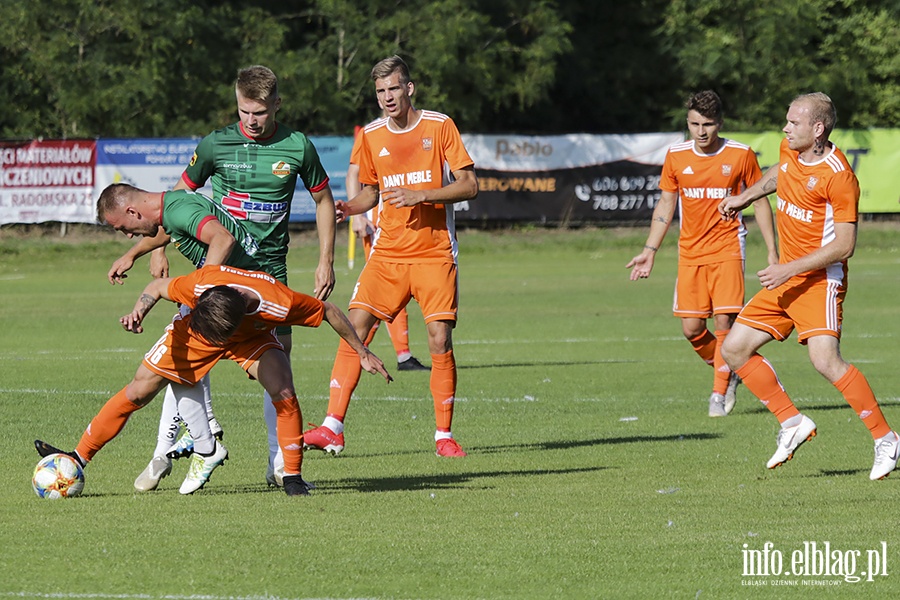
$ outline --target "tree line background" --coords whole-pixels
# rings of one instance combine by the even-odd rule
[[[283,105],[278,119],[313,135],[347,135],[377,114],[369,72],[375,61],[397,52],[409,62],[417,85],[416,105],[450,114],[464,132],[536,134],[670,131],[683,127],[685,97],[698,89],[715,88],[724,100],[729,130],[768,130],[782,126],[788,102],[800,92],[823,90],[835,99],[842,128],[897,127],[900,122],[900,2],[893,0],[581,0],[281,0],[0,0],[0,139],[197,136],[236,120],[232,82],[239,67],[264,63],[278,74]]]

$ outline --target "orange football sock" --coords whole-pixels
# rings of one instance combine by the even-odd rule
[[[342,339],[336,355],[330,382],[330,394],[327,414],[343,422],[353,393],[358,384],[362,370],[357,352],[353,350],[347,342]]]
[[[371,329],[367,337],[364,341],[364,344],[368,347],[373,340],[376,333],[380,326],[381,321],[376,320]]]
[[[696,353],[709,365],[713,365],[715,357],[717,341],[715,336],[706,328],[703,333],[689,340]]]
[[[771,364],[759,354],[755,354],[742,367],[736,370],[745,385],[778,419],[781,424],[788,419],[800,413],[790,399],[780,382]]]
[[[433,398],[435,412],[436,428],[440,431],[451,431],[457,380],[457,373],[454,355],[452,349],[448,353],[437,355],[431,353],[432,363],[430,382],[430,388]]]
[[[387,324],[388,333],[395,351],[398,357],[407,355],[409,351],[408,322],[408,315],[407,311],[404,307],[396,316],[393,321]]]
[[[874,439],[878,439],[888,434],[891,430],[879,406],[872,390],[865,376],[854,366],[850,365],[849,369],[834,385],[841,393],[869,430]]]
[[[76,448],[77,454],[86,461],[90,461],[97,452],[107,443],[117,436],[124,427],[132,413],[143,408],[127,399],[124,387],[106,402],[88,426]]]
[[[286,475],[294,475],[301,474],[302,460],[302,414],[296,396],[273,402],[277,416],[276,427],[278,442],[284,456],[284,471]]]
[[[714,368],[714,381],[713,392],[720,394],[724,394],[727,388],[731,372],[721,355],[721,349],[722,343],[730,330],[718,330],[715,332],[716,342],[713,364]]]

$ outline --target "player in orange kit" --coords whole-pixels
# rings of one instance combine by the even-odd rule
[[[430,371],[430,368],[424,365],[411,353],[409,345],[408,318],[406,306],[397,313],[394,319],[386,324],[389,336],[397,357],[397,365],[398,371]],[[354,233],[362,240],[365,259],[370,254],[373,241],[373,235],[376,231],[378,216],[377,208],[372,208],[364,214],[352,216],[351,225]],[[347,196],[349,200],[361,191],[363,186],[359,182],[359,158],[361,150],[362,128],[358,129],[351,152],[346,181]],[[372,331],[365,340],[367,344],[370,344],[381,322],[380,320],[375,323]]]
[[[371,71],[377,99],[387,116],[371,123],[363,129],[359,179],[365,188],[347,203],[338,203],[339,218],[360,214],[378,204],[380,213],[373,245],[350,302],[349,318],[361,338],[365,338],[377,320],[391,321],[412,297],[418,301],[424,315],[432,363],[430,386],[436,417],[435,450],[439,456],[460,457],[466,454],[453,437],[451,427],[457,383],[457,373],[451,335],[457,319],[458,294],[457,275],[457,244],[452,203],[473,199],[479,190],[473,163],[451,118],[441,113],[413,108],[412,99],[415,89],[405,62],[397,55],[378,62]],[[359,381],[360,367],[348,345],[340,343],[332,373],[327,415],[322,425],[304,433],[304,446],[336,454],[344,450],[344,421],[351,396]]]
[[[745,305],[721,349],[727,363],[781,423],[776,451],[766,465],[771,470],[791,459],[797,448],[816,435],[816,424],[794,406],[769,362],[757,351],[772,340],[784,341],[796,328],[799,342],[806,345],[813,367],[838,389],[873,436],[875,457],[869,479],[883,479],[896,467],[900,445],[900,436],[890,428],[864,375],[841,357],[840,347],[843,301],[847,291],[847,262],[855,251],[860,190],[858,180],[844,154],[828,139],[836,123],[836,110],[830,98],[822,92],[797,96],[788,109],[778,164],[770,168],[759,182],[741,194],[722,201],[718,210],[727,221],[756,199],[773,192],[777,193],[777,220],[781,261],[756,273],[763,288]]]
[[[192,309],[190,314],[176,318],[146,355],[131,382],[109,400],[91,422],[71,455],[83,466],[124,428],[131,414],[145,406],[170,382],[193,386],[221,359],[226,358],[238,363],[251,378],[258,379],[272,397],[277,416],[277,435],[285,460],[284,490],[289,495],[307,495],[309,486],[301,477],[302,453],[302,420],[287,356],[274,331],[278,325],[318,327],[325,319],[356,354],[362,368],[391,380],[381,361],[365,347],[342,312],[332,304],[292,290],[268,274],[221,265],[201,267],[185,277],[154,279],[146,286],[132,312],[119,319],[126,330],[142,334],[142,320],[160,298],[187,305]],[[228,457],[216,441],[217,454],[207,461],[197,453],[192,459],[192,467],[180,489],[181,494],[189,494],[203,487],[213,470]],[[209,426],[202,401],[193,400],[197,407],[183,412],[189,428]],[[35,448],[42,457],[61,450],[36,439]]]
[[[714,378],[708,413],[710,417],[723,417],[730,413],[735,403],[735,389],[739,381],[722,359],[720,347],[744,301],[744,270],[746,229],[739,214],[732,221],[723,221],[717,210],[721,199],[741,192],[759,179],[761,172],[754,152],[747,146],[719,136],[723,121],[722,102],[716,93],[708,90],[694,94],[687,102],[687,124],[691,140],[670,146],[666,156],[660,181],[661,196],[654,210],[649,235],[641,253],[625,266],[632,269],[631,281],[649,277],[658,251],[673,219],[677,204],[680,216],[679,253],[673,314],[682,319],[682,329],[697,355],[714,368]],[[767,247],[769,265],[778,261],[771,207],[763,196],[754,205],[756,218]],[[707,320],[713,318],[714,332],[709,331]]]

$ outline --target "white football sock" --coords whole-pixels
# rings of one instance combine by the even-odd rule
[[[189,386],[172,383],[171,387],[175,394],[178,412],[185,423],[194,441],[194,451],[201,454],[208,454],[214,451],[214,441],[210,430],[204,398],[205,392],[201,385]]]
[[[264,417],[267,429],[267,435],[269,451],[268,462],[270,471],[274,468],[277,456],[280,460],[283,465],[283,458],[281,458],[281,450],[278,443],[277,430],[277,413],[269,393],[264,390]]]
[[[344,430],[344,423],[335,418],[327,415],[323,421],[323,425],[329,429],[336,434],[341,434]]]
[[[182,420],[178,413],[177,401],[171,384],[166,387],[163,401],[158,430],[158,435],[157,444],[154,452],[154,456],[164,456],[170,447],[174,444],[178,434]]]

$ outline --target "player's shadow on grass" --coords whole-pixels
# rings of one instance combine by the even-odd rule
[[[807,411],[811,412],[821,411],[844,410],[852,410],[846,402],[837,401],[837,403],[833,404],[805,405],[801,402],[797,407],[802,412],[806,413]],[[759,403],[752,408],[740,411],[745,413],[771,414],[767,408]]]
[[[560,450],[598,446],[637,443],[703,441],[718,439],[724,436],[718,433],[691,433],[662,436],[638,436],[603,438],[580,440],[554,440],[502,445],[465,447],[469,452],[475,454],[489,454],[506,452]],[[345,460],[368,459],[375,457],[388,456],[414,455],[421,454],[421,450],[402,450],[402,451],[358,453],[343,454],[337,458],[329,456],[323,453],[306,451],[303,456],[315,460]]]
[[[822,469],[818,475],[815,475],[815,477],[841,477],[856,476],[863,473],[867,472],[863,469],[855,469],[833,470],[828,470]]]
[[[469,369],[474,369],[524,367],[542,367],[575,366],[633,363],[643,362],[644,361],[625,359],[611,359],[607,360],[575,361],[538,361],[526,362],[504,363],[490,363],[475,365],[457,365],[458,370]]]
[[[493,454],[503,452],[542,451],[547,450],[569,450],[573,448],[589,448],[595,446],[606,446],[618,444],[644,444],[656,442],[687,442],[715,440],[724,436],[719,433],[680,433],[669,435],[640,435],[624,437],[604,438],[599,438],[588,440],[553,440],[516,444],[506,444],[495,446],[466,446],[467,450],[474,454]],[[342,454],[338,460],[347,460],[366,459],[381,456],[398,456],[406,454],[420,454],[422,450],[396,450],[392,452],[374,452]],[[337,460],[319,452],[314,453],[307,451],[303,454],[305,458],[316,457],[312,460]]]
[[[544,451],[549,450],[566,450],[574,448],[639,443],[669,442],[704,441],[722,438],[723,434],[713,433],[693,433],[689,434],[678,434],[663,436],[654,436],[650,435],[591,439],[585,440],[561,440],[489,446],[473,447],[471,451],[479,453],[493,453],[528,450]]]
[[[321,491],[337,492],[344,491],[362,492],[416,491],[438,489],[459,488],[468,483],[481,480],[510,477],[532,477],[541,476],[591,473],[609,469],[611,467],[586,467],[582,468],[522,470],[475,472],[394,477],[353,478],[341,479],[327,482],[323,481],[318,484]]]

